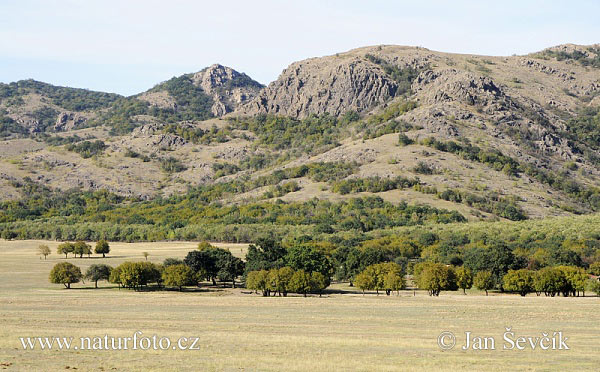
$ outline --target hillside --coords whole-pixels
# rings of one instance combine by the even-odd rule
[[[132,97],[58,87],[32,81],[0,85],[0,113],[2,140],[0,144],[0,188],[5,201],[31,196],[31,185],[42,185],[52,190],[106,190],[138,201],[180,195],[191,189],[209,188],[222,190],[210,202],[245,204],[268,201],[305,202],[315,197],[335,202],[375,195],[397,206],[401,201],[458,212],[468,220],[521,219],[597,212],[600,207],[600,45],[587,46],[564,45],[523,56],[497,57],[443,53],[415,47],[375,46],[293,63],[266,87],[226,66],[214,65],[196,73],[179,76]]]

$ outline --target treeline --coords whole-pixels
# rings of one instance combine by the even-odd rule
[[[398,189],[405,189],[412,188],[416,191],[427,194],[434,194],[440,199],[457,203],[462,203],[479,210],[485,212],[514,221],[518,221],[527,219],[526,214],[518,204],[516,198],[512,197],[505,198],[494,192],[484,196],[479,196],[475,194],[464,191],[453,189],[447,189],[438,193],[437,188],[423,185],[418,177],[412,179],[401,176],[393,178],[371,177],[346,179],[332,183],[331,191],[343,195],[351,193],[364,192],[378,193]]]
[[[403,189],[410,188],[416,185],[420,184],[420,180],[417,178],[410,179],[402,176],[398,176],[394,178],[371,177],[347,179],[339,181],[333,183],[331,188],[332,192],[338,193],[343,195],[346,194],[360,192],[372,192],[374,193],[387,191],[397,189]]]
[[[419,142],[423,145],[432,147],[438,150],[455,154],[467,160],[479,162],[487,165],[497,170],[502,171],[508,175],[516,175],[523,173],[556,190],[564,192],[579,202],[594,210],[600,210],[600,189],[593,187],[587,187],[576,182],[568,172],[556,172],[549,170],[545,170],[532,164],[521,163],[514,159],[507,156],[496,150],[491,151],[483,150],[479,147],[468,144],[462,144],[452,141],[443,142],[439,141],[434,138],[427,138]]]
[[[313,155],[326,151],[339,145],[339,141],[345,136],[344,131],[350,124],[359,120],[359,116],[354,112],[349,112],[339,118],[329,114],[313,115],[303,119],[296,119],[288,117],[268,115],[259,115],[253,118],[237,118],[230,121],[231,126],[236,129],[248,130],[254,133],[257,137],[259,144],[264,145],[274,150],[287,150],[294,155]]]
[[[83,89],[55,86],[29,79],[31,80],[24,80],[7,84],[0,83],[0,99],[4,99],[18,97],[31,93],[35,93],[49,98],[53,104],[72,111],[85,111],[108,107],[123,96],[116,94],[92,91]]]

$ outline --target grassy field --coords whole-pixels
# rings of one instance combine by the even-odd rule
[[[600,298],[552,298],[531,296],[497,295],[486,297],[475,291],[467,294],[443,292],[439,298],[432,298],[421,292],[403,291],[399,296],[340,294],[335,291],[351,289],[342,284],[333,285],[334,290],[321,298],[309,297],[265,298],[240,290],[214,288],[193,292],[162,291],[141,293],[115,288],[101,281],[99,290],[93,289],[93,283],[75,284],[72,290],[48,283],[48,273],[53,265],[64,260],[55,253],[56,242],[46,242],[54,252],[46,262],[36,256],[37,241],[0,241],[0,367],[9,370],[258,370],[314,371],[339,370],[597,370],[600,363],[598,348],[600,329]],[[182,336],[197,336],[201,339],[200,350],[57,351],[23,350],[19,338],[25,336],[100,336],[129,337],[138,330],[149,336],[154,334],[176,340]],[[68,259],[84,269],[91,263],[105,262],[114,265],[127,260],[143,260],[141,252],[146,251],[151,261],[159,262],[168,257],[183,257],[196,243],[112,243],[111,258]],[[563,331],[571,351],[502,350],[502,334],[508,325],[519,336],[540,336],[542,332]],[[465,331],[496,338],[496,351],[461,350]],[[437,336],[443,331],[453,331],[459,341],[454,349],[442,352],[437,344]],[[247,246],[226,244],[236,256],[243,256]]]

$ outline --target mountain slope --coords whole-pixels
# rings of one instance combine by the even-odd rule
[[[143,199],[183,193],[190,188],[216,184],[230,190],[219,197],[222,203],[245,203],[258,200],[304,201],[316,197],[339,201],[361,195],[378,195],[390,202],[420,203],[457,211],[471,220],[497,218],[517,219],[592,212],[600,209],[600,89],[599,46],[562,45],[524,56],[494,57],[442,53],[420,48],[393,46],[375,46],[293,63],[266,88],[245,75],[217,64],[196,73],[176,77],[132,98],[90,93],[78,102],[60,105],[46,94],[29,94],[56,111],[72,109],[49,125],[42,126],[48,134],[31,136],[28,130],[14,133],[0,144],[0,188],[10,199],[22,195],[25,177],[55,189],[107,189],[118,194]],[[2,95],[2,107],[23,110],[40,106],[13,105],[22,95],[10,93]],[[9,134],[14,123],[1,124]]]

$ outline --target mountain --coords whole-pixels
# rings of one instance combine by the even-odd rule
[[[5,140],[0,142],[0,189],[6,200],[25,196],[34,183],[55,190],[81,189],[92,190],[106,189],[121,196],[145,199],[183,194],[191,188],[210,187],[221,190],[212,197],[224,204],[242,204],[260,200],[307,201],[314,197],[335,201],[373,194],[393,203],[423,204],[458,212],[470,220],[489,219],[520,219],[596,212],[600,206],[600,45],[564,45],[523,56],[496,57],[443,53],[422,48],[384,45],[360,48],[343,53],[293,63],[266,87],[233,69],[216,64],[195,73],[175,77],[131,98],[28,81],[0,85],[0,131]]]

